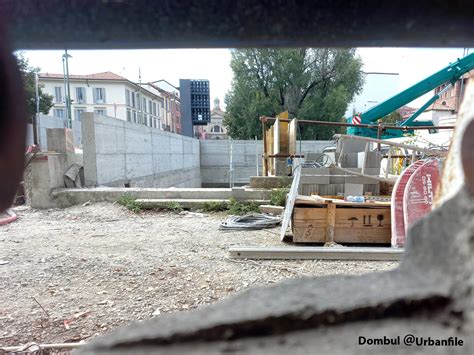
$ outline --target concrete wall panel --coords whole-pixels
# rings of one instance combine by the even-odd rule
[[[97,181],[96,185],[106,185],[112,181],[122,180],[126,180],[126,162],[125,155],[119,154],[101,154],[96,157],[97,161],[96,162],[98,168],[97,171]],[[87,165],[85,165],[84,168],[86,174]],[[87,159],[87,156],[85,155],[84,159]],[[87,179],[85,183],[88,183]]]
[[[84,161],[88,162],[84,168],[88,186],[100,185],[115,186],[122,186],[126,182],[130,182],[132,186],[143,187],[201,187],[201,182],[199,141],[194,139],[160,131],[152,128],[118,120],[110,117],[100,116],[90,113],[85,115],[85,120],[82,129],[88,146],[84,151]]]

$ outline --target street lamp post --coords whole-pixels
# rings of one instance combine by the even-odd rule
[[[67,53],[67,50],[65,50],[65,55],[64,53],[62,57],[63,59],[63,67],[65,83],[66,105],[66,110],[67,122],[68,128],[72,128],[72,124],[71,103],[70,92],[69,73],[68,62],[68,58],[72,58],[72,56]]]

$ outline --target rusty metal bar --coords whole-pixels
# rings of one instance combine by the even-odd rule
[[[319,121],[315,120],[304,120],[298,119],[298,123],[310,125],[325,125],[329,126],[350,127],[368,128],[377,130],[380,126],[377,124],[356,124],[340,122]],[[382,124],[382,130],[392,129],[397,130],[420,130],[443,129],[454,129],[456,126],[386,126]],[[272,122],[276,120],[276,118],[263,116],[259,120],[265,120],[265,122]],[[289,122],[292,120],[284,119],[280,119],[281,122]]]
[[[266,124],[267,120],[265,116],[260,117],[260,118],[262,125],[262,129],[263,137],[262,135],[263,145],[263,157],[264,171],[262,175],[264,176],[268,176],[268,167],[267,148],[266,129]]]
[[[290,157],[295,158],[304,158],[304,155],[290,154],[273,154],[265,156],[268,158],[286,158]]]
[[[436,151],[426,148],[419,147],[417,146],[399,143],[394,142],[390,141],[377,139],[373,138],[341,134],[335,134],[333,139],[339,139],[341,138],[346,139],[350,139],[359,140],[367,142],[380,143],[384,145],[392,146],[406,149],[425,153],[425,154],[437,156],[443,156],[447,155],[447,151]]]

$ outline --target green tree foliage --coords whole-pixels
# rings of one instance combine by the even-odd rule
[[[17,60],[19,69],[22,75],[24,88],[27,104],[27,112],[29,120],[33,118],[36,113],[36,92],[35,73],[39,72],[40,69],[29,66],[28,60],[27,60],[20,51],[17,55]],[[53,105],[53,97],[47,94],[42,92],[42,86],[40,86],[39,89],[40,104],[39,108],[41,113],[45,114],[49,113],[50,109]]]
[[[385,124],[390,124],[395,125],[402,122],[403,121],[403,117],[402,116],[398,111],[395,111],[387,115],[380,119],[381,122]]]
[[[338,122],[342,121],[348,104],[360,90],[363,83],[362,62],[353,49],[244,49],[232,51],[231,67],[234,75],[231,89],[225,99],[227,112],[224,121],[230,136],[236,139],[251,139],[256,136],[261,138],[262,133],[259,119],[260,115],[273,116],[288,109],[290,117]],[[303,126],[301,132],[303,139],[330,139],[334,133],[340,132],[337,127],[317,126]]]

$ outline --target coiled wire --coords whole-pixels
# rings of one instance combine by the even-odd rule
[[[248,229],[255,230],[268,228],[272,228],[279,225],[281,222],[281,218],[267,215],[263,214],[248,214],[243,216],[230,216],[224,221],[220,225],[219,229],[232,229],[236,230],[241,229]]]

